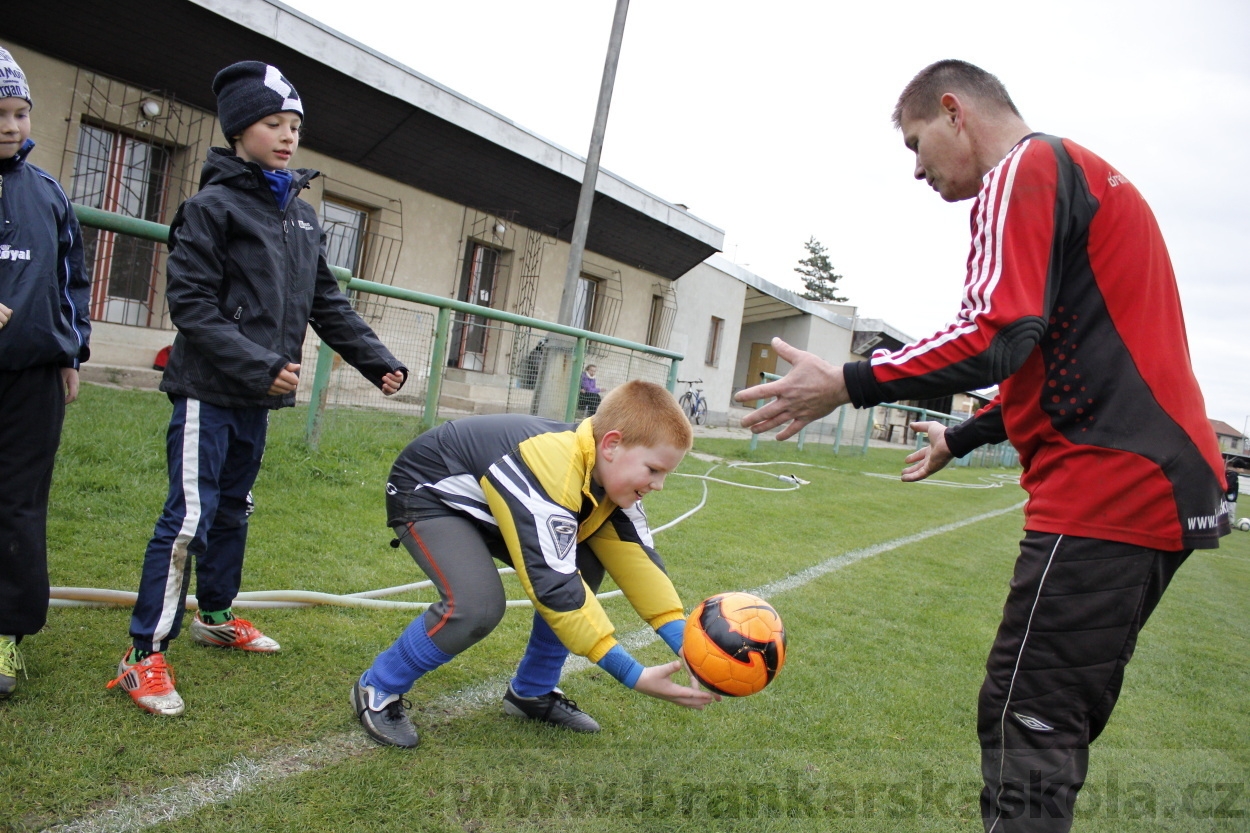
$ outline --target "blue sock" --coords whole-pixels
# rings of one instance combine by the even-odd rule
[[[365,685],[373,685],[375,689],[389,693],[405,694],[421,676],[450,661],[454,656],[445,653],[436,646],[428,635],[424,614],[413,621],[393,644],[378,656],[362,678]]]
[[[542,696],[549,693],[558,685],[563,665],[569,652],[540,614],[536,612],[527,648],[512,682],[513,692],[522,697]]]

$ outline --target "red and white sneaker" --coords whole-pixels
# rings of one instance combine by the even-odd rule
[[[153,714],[165,716],[176,716],[183,713],[185,706],[184,702],[176,690],[174,676],[162,653],[153,653],[140,662],[129,663],[133,650],[132,646],[121,660],[118,667],[118,677],[108,683],[106,687],[111,689],[120,684],[139,707]]]
[[[280,644],[263,634],[248,620],[236,618],[217,625],[205,624],[197,613],[191,621],[190,635],[193,642],[212,647],[228,648],[246,651],[268,653],[279,652]]]

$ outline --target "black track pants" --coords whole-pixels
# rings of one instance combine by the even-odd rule
[[[0,371],[0,634],[20,636],[37,633],[45,624],[49,601],[49,581],[46,542],[47,510],[55,457],[59,445],[65,409],[65,394],[59,366],[46,365],[20,371]]]
[[[1189,551],[1166,552],[1102,540],[1029,532],[1023,540],[999,630],[987,662],[987,674],[980,693],[978,719],[984,782],[981,805],[985,830],[994,833],[1040,832],[1063,833],[1071,828],[1073,802],[1086,777],[1089,745],[1102,731],[1117,701],[1126,665],[1132,655],[1138,634]]]

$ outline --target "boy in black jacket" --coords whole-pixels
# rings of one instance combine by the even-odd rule
[[[23,664],[16,645],[23,636],[39,632],[45,623],[49,600],[46,536],[48,498],[66,405],[78,396],[78,364],[88,358],[90,284],[83,268],[83,253],[78,223],[63,190],[51,176],[25,161],[35,144],[29,139],[31,100],[27,79],[8,51],[0,47],[0,700],[13,694]]]
[[[191,639],[199,644],[263,653],[278,652],[280,645],[230,610],[240,586],[252,486],[261,465],[269,410],[294,405],[305,329],[310,323],[319,336],[388,396],[398,392],[408,373],[351,307],[328,268],[316,212],[296,196],[318,172],[286,169],[299,143],[303,112],[298,94],[276,67],[249,60],[226,67],[214,79],[220,122],[232,149],[212,148],[202,171],[200,191],[180,207],[171,226],[166,293],[171,317],[178,330],[161,385],[175,406],[167,437],[170,492],[146,553],[142,578],[130,628],[133,643],[109,687],[119,684],[142,709],[158,715],[180,715],[185,708],[162,652],[179,633],[189,580],[188,558],[194,556],[200,612],[191,622]]]

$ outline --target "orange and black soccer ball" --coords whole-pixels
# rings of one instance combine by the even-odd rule
[[[687,619],[683,640],[683,653],[690,671],[702,685],[723,695],[738,697],[753,694],[767,686],[781,669],[785,661],[786,637],[781,619],[773,607],[758,597],[743,592],[731,592],[710,597],[698,605]]]

